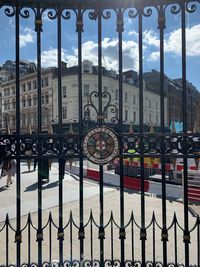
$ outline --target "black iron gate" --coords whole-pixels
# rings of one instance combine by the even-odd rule
[[[193,225],[189,227],[188,180],[188,158],[199,158],[195,152],[199,142],[199,134],[187,132],[186,62],[186,14],[198,12],[200,1],[167,0],[121,1],[110,0],[104,1],[65,1],[61,0],[37,1],[21,0],[15,1],[1,0],[0,5],[2,14],[15,18],[15,53],[16,71],[15,75],[16,97],[16,133],[1,135],[1,158],[16,159],[17,164],[16,181],[16,228],[12,224],[7,215],[5,222],[1,224],[0,233],[5,241],[0,249],[5,252],[0,261],[1,266],[126,266],[190,266],[190,261],[200,267],[200,222],[198,217]],[[180,14],[181,22],[182,102],[183,132],[178,134],[174,133],[166,133],[165,120],[164,61],[164,34],[166,26],[166,11],[169,7],[171,14]],[[37,134],[22,134],[20,126],[20,36],[20,18],[28,21],[31,11],[34,15],[35,31],[37,35],[37,103],[38,125]],[[151,17],[152,12],[156,12],[159,32],[159,45],[160,75],[159,81],[160,95],[160,133],[145,133],[143,111],[144,107],[143,98],[144,87],[143,76],[143,18]],[[49,19],[57,21],[57,49],[58,123],[58,134],[42,134],[41,55],[41,37],[43,33],[43,16],[46,11]],[[76,28],[78,48],[78,100],[79,114],[78,131],[74,133],[67,133],[63,132],[62,87],[62,22],[69,20],[72,13],[76,16]],[[138,83],[139,91],[139,133],[124,132],[123,61],[123,47],[124,17],[125,12],[133,24],[137,22],[138,28],[139,77]],[[114,105],[109,92],[103,92],[102,75],[102,20],[110,19],[111,15],[115,17],[116,29],[118,36],[118,77],[119,101],[118,106]],[[97,21],[98,27],[98,90],[91,93],[87,104],[83,105],[82,62],[82,36],[84,28],[84,21],[83,16],[86,11],[89,15],[89,19]],[[167,222],[167,201],[165,165],[167,158],[183,158],[184,173],[183,194],[183,203],[184,225],[180,225],[175,214],[171,223]],[[34,158],[38,160],[38,219],[35,225],[30,214],[26,223],[22,227],[21,220],[21,160]],[[145,157],[160,158],[161,163],[162,211],[162,219],[159,225],[154,212],[150,223],[146,222],[146,212],[144,162]],[[140,157],[140,208],[141,223],[137,222],[134,217],[134,208],[130,218],[125,217],[124,194],[124,170],[123,159]],[[112,212],[109,220],[105,223],[104,214],[104,179],[105,175],[103,165],[108,157],[109,161],[118,155],[120,164],[119,211],[119,223],[114,219]],[[79,217],[77,223],[71,212],[68,221],[65,225],[63,220],[66,215],[63,211],[63,164],[71,159],[76,160],[79,165]],[[58,196],[58,222],[53,221],[51,213],[46,224],[43,220],[43,176],[43,172],[46,158],[59,161]],[[87,155],[94,162],[99,162],[99,224],[91,213],[88,219],[84,215],[84,161]],[[104,135],[100,137],[100,147],[101,153],[95,159],[93,150],[89,150],[88,142],[95,134]],[[88,108],[94,108],[96,115],[95,127],[90,129],[90,125],[86,117]],[[106,134],[106,140],[110,138],[112,149],[105,156],[102,152],[102,143]],[[104,123],[108,109],[114,110],[112,120],[114,131]],[[37,262],[32,263],[32,252],[35,248],[31,241],[32,233],[36,233],[35,243],[38,249]],[[43,241],[45,229],[48,229],[48,256],[43,254]],[[172,241],[174,257],[173,263],[169,263],[168,247],[169,235]],[[11,242],[16,245],[16,255],[14,264],[9,260]],[[52,253],[54,242],[58,242],[57,250],[60,258],[53,262]],[[190,243],[191,235],[195,236],[191,245],[196,252],[195,260],[190,258]],[[74,258],[73,243],[75,238],[79,247],[79,258]],[[147,255],[146,251],[148,239],[151,235],[152,256]],[[135,243],[140,242],[140,258],[135,257]],[[27,249],[27,263],[22,262],[21,255],[23,249]],[[98,241],[99,257],[94,257],[95,243],[95,237]],[[32,155],[28,156],[25,152],[28,140],[31,145]],[[110,257],[106,256],[105,249],[106,242],[110,242]],[[66,255],[64,245],[64,241],[67,237],[70,254]],[[180,246],[184,247],[182,264],[178,255]],[[161,247],[161,254],[158,261],[156,256],[158,247],[157,242]],[[129,248],[126,247],[127,233],[130,233]],[[119,242],[120,253],[116,254],[115,245]],[[85,249],[87,245],[90,249],[89,255],[85,256]],[[131,251],[131,257],[127,258],[126,253],[127,248]],[[95,106],[92,101],[93,96],[99,101]],[[57,236],[52,237],[52,227],[57,232]],[[10,240],[10,232],[15,234],[14,240]],[[108,104],[104,105],[104,98],[109,99]],[[135,150],[135,154],[129,153],[130,148]],[[86,235],[90,236],[86,243]],[[118,231],[118,237],[113,233]]]

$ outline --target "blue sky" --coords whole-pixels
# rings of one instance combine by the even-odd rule
[[[171,78],[177,78],[181,77],[181,41],[180,14],[174,15],[170,13],[170,8],[167,9],[166,16],[165,43],[165,73]],[[193,13],[186,16],[187,27],[186,31],[187,37],[187,79],[195,85],[200,91],[200,74],[199,76],[200,62],[200,5],[197,4],[197,10]],[[153,14],[149,17],[143,19],[143,38],[144,60],[144,71],[149,71],[153,69],[159,70],[159,32],[157,28],[157,13],[153,9]],[[133,69],[137,71],[139,66],[138,57],[138,18],[130,19],[127,11],[124,16],[123,51],[123,66],[124,70]],[[116,31],[116,16],[114,12],[111,12],[111,18],[107,20],[103,20],[102,26],[103,30],[102,34],[103,64],[109,69],[118,70],[118,34]],[[44,13],[43,20],[42,45],[42,63],[44,67],[53,66],[57,66],[57,34],[56,36],[57,26],[56,21],[49,20],[46,13]],[[1,38],[0,45],[1,52],[0,63],[1,65],[8,59],[15,60],[15,22],[14,17],[9,18],[4,13],[3,7],[0,11]],[[75,25],[76,23],[73,11],[70,20],[62,20],[62,60],[68,63],[69,67],[77,63],[77,35]],[[34,17],[31,11],[29,19],[20,18],[20,48],[21,58],[32,61],[36,61],[36,34],[34,31]],[[97,22],[88,19],[88,12],[85,12],[84,19],[83,48],[83,59],[89,59],[96,65],[98,58],[97,31]]]

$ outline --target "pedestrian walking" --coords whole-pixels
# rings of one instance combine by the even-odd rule
[[[6,185],[6,187],[10,187],[8,186],[13,183],[12,177],[14,177],[16,173],[16,164],[15,160],[4,160],[2,164],[2,176],[7,176]]]
[[[37,164],[38,160],[36,159],[34,159],[34,167],[33,169],[35,172]]]
[[[41,159],[41,170],[39,170],[40,172],[41,177],[42,181],[42,183],[48,183],[49,181],[49,167],[48,158],[43,158],[45,159]]]

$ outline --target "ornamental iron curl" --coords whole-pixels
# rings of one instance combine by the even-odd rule
[[[91,107],[94,111],[97,117],[97,121],[99,118],[104,121],[107,118],[108,112],[115,114],[115,116],[111,117],[110,121],[111,120],[113,122],[117,122],[118,120],[118,110],[116,106],[117,105],[111,104],[111,94],[108,92],[102,92],[100,96],[100,93],[96,91],[92,91],[90,95],[88,101],[88,102],[84,107],[84,118],[86,121],[92,119],[90,118],[91,110],[90,111]],[[97,107],[96,103],[99,97],[106,100],[106,101],[107,102],[103,101],[102,106],[102,110],[103,110],[102,114],[102,118],[100,118],[101,116]]]
[[[54,9],[47,11],[47,16],[50,20],[54,20],[58,17],[59,11],[58,9]]]
[[[197,7],[197,5],[192,2],[188,1],[190,2],[186,2],[185,8],[186,12],[190,13],[194,13],[196,11]]]
[[[138,10],[135,8],[130,10],[129,9],[128,14],[129,18],[133,19],[137,17],[138,15]]]

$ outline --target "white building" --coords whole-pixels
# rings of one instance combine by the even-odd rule
[[[20,98],[21,120],[21,131],[25,133],[31,124],[32,131],[37,131],[38,116],[37,113],[37,72],[33,72],[25,75],[20,76]],[[42,96],[41,100],[42,108],[42,130],[47,132],[49,124],[58,123],[58,77],[56,68],[48,68],[42,70],[42,78],[41,82]],[[71,67],[67,68],[63,63],[62,74],[62,107],[63,123],[78,122],[79,118],[78,87],[78,66]],[[82,72],[83,114],[83,119],[89,119],[93,121],[97,121],[97,113],[95,107],[98,111],[98,67],[93,65],[91,61],[84,61],[82,65],[83,74]],[[124,72],[123,79],[123,120],[125,124],[132,123],[139,126],[139,98],[138,77],[136,72],[132,71]],[[106,122],[111,122],[113,117],[118,117],[119,113],[119,77],[116,72],[102,68],[102,83],[103,99],[102,104]],[[1,130],[5,131],[7,120],[12,133],[16,131],[16,91],[15,78],[2,82],[0,89],[2,114],[1,119]],[[144,85],[144,105],[143,109],[144,115],[144,124],[149,125],[160,125],[160,96],[156,93],[146,90]],[[165,98],[165,120],[167,126],[167,102]],[[106,109],[108,102],[111,105]]]
[[[62,101],[63,123],[74,122],[79,120],[78,89],[78,69],[76,65],[75,67],[67,68],[62,77]],[[139,89],[137,84],[136,73],[134,72],[134,78],[127,77],[128,72],[123,75],[123,120],[126,124],[131,122],[137,125],[139,124]],[[90,96],[95,107],[98,107],[98,97],[95,97],[95,94],[90,94],[94,91],[98,91],[98,67],[92,65],[92,62],[85,60],[82,64],[82,83],[83,105],[83,112],[89,109],[90,120],[96,120],[96,111],[90,106],[84,107],[88,102],[90,105]],[[115,105],[119,110],[119,81],[116,72],[107,70],[102,67],[102,91],[106,93],[103,96],[103,109],[108,102],[108,92],[112,98],[110,104]],[[160,125],[160,96],[145,89],[144,92],[144,124]],[[58,81],[56,76],[53,80],[53,120],[58,123]],[[119,115],[111,112],[112,107],[110,107],[107,112],[105,121],[110,122],[112,117]],[[165,98],[165,120],[167,126],[167,101]]]

